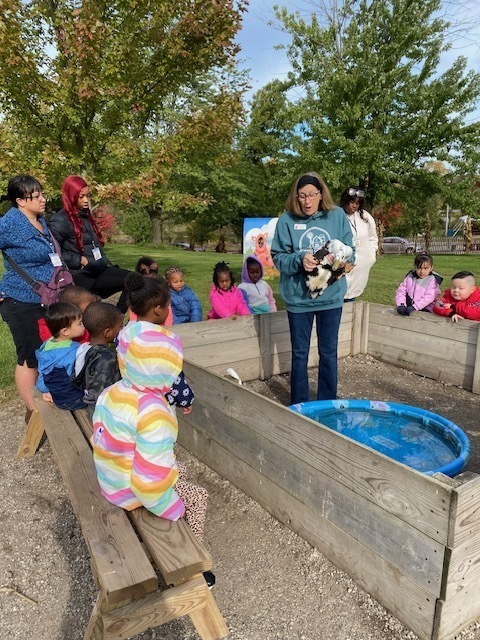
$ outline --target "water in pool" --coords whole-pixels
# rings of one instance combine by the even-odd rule
[[[351,409],[340,410],[332,410],[313,412],[310,417],[333,430],[376,450],[419,471],[426,471],[442,467],[452,462],[459,454],[454,444],[445,439],[436,430],[420,419],[407,418],[391,412],[364,411]]]

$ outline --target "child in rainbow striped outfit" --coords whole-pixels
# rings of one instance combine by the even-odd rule
[[[168,404],[166,397],[182,370],[183,354],[180,338],[162,325],[167,315],[170,299],[168,286],[164,278],[145,278],[137,273],[130,273],[125,280],[125,287],[128,292],[131,307],[139,321],[128,323],[119,335],[117,354],[122,379],[103,391],[98,398],[94,414],[92,443],[97,474],[102,493],[112,503],[128,510],[143,506],[158,516],[173,521],[184,516],[195,534],[202,539],[208,493],[204,489],[179,478],[179,469],[174,452],[174,445],[177,438],[178,426],[174,408]],[[192,406],[183,407],[183,414],[191,413]]]

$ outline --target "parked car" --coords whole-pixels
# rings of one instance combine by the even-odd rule
[[[384,237],[382,241],[382,249],[383,253],[406,254],[410,254],[417,252],[423,251],[424,247],[423,244],[413,242],[401,237],[393,236],[395,237]]]
[[[173,242],[172,241],[171,246],[181,248],[185,250],[189,250],[190,248],[190,243],[186,242]]]
[[[171,245],[172,246],[176,247],[181,248],[184,250],[190,250],[190,243],[188,242],[172,242]],[[204,252],[206,248],[200,247],[194,247],[193,251],[200,252]]]

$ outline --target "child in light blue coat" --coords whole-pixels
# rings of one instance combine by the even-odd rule
[[[271,287],[263,278],[264,274],[263,266],[260,260],[252,254],[247,256],[244,261],[242,272],[242,282],[237,288],[241,290],[247,304],[253,314],[273,312],[277,311],[276,304]]]

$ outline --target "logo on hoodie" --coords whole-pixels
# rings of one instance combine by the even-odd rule
[[[319,227],[311,227],[303,234],[302,234],[299,240],[299,249],[307,251],[309,253],[315,253],[323,247],[331,238],[330,234],[326,230]]]

